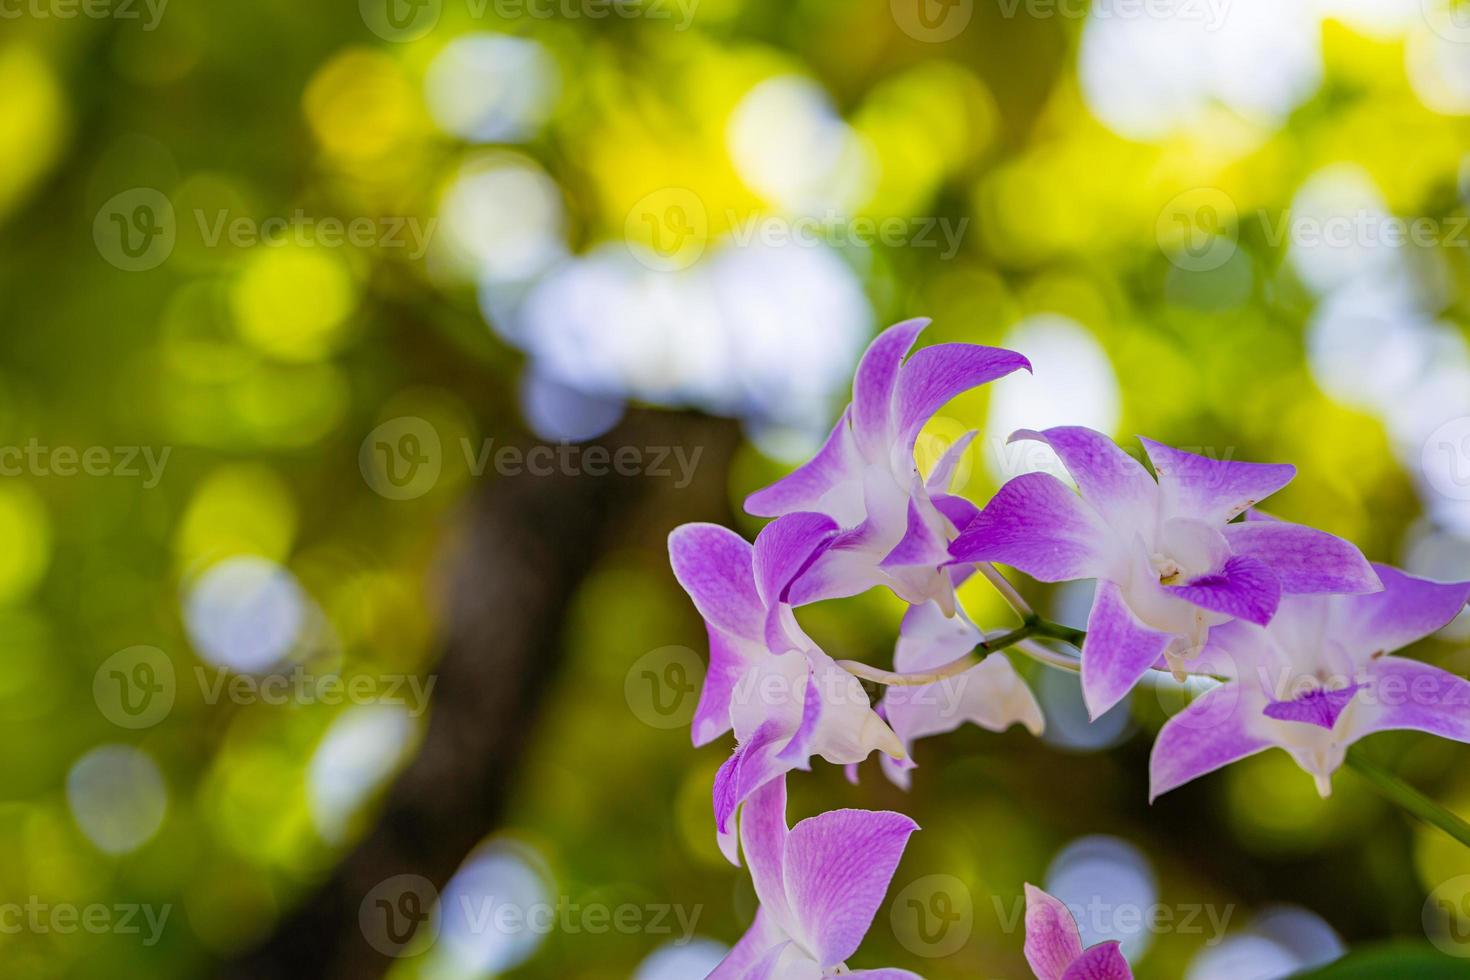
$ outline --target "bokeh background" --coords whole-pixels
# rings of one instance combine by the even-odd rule
[[[1470,15],[1433,0],[370,0],[307,4],[26,0],[0,6],[0,901],[0,967],[5,977],[699,978],[748,924],[755,898],[714,847],[708,793],[726,748],[690,749],[686,727],[706,649],[699,619],[668,573],[663,538],[680,521],[715,520],[755,533],[737,502],[809,452],[843,403],[856,356],[881,325],[920,313],[936,319],[925,339],[1005,344],[1029,355],[1038,371],[957,399],[925,433],[921,463],[974,427],[964,490],[977,500],[1038,459],[1003,446],[1011,429],[1073,422],[1235,458],[1297,462],[1301,475],[1272,505],[1424,575],[1470,578],[1470,157]],[[1027,976],[1015,916],[1024,880],[1105,908],[1082,923],[1089,942],[1121,933],[1141,978],[1282,976],[1359,946],[1425,943],[1435,910],[1466,908],[1470,854],[1383,804],[1347,771],[1329,801],[1275,751],[1146,804],[1146,750],[1180,694],[1151,688],[1089,727],[1073,677],[1026,665],[1050,724],[1043,738],[969,730],[919,745],[914,791],[903,795],[869,765],[855,787],[829,766],[793,782],[793,817],[836,806],[905,809],[921,824],[855,966],[901,965],[932,979]],[[829,652],[885,663],[902,609],[875,593],[802,612]],[[1377,736],[1371,754],[1469,816],[1467,749],[1422,737]],[[1461,673],[1470,669],[1470,623],[1461,621],[1415,652]],[[1056,619],[1081,619],[1087,594],[1025,587]],[[978,586],[964,596],[984,626],[1006,626],[1005,610]],[[547,929],[493,918],[499,908],[556,910]],[[1175,924],[1142,931],[1125,920],[1159,904]],[[1470,929],[1430,932],[1456,953]]]

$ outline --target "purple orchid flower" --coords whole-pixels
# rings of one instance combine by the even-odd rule
[[[1322,797],[1330,795],[1332,773],[1341,765],[1348,745],[1367,735],[1384,730],[1416,730],[1470,743],[1470,682],[1439,668],[1390,654],[1440,629],[1454,618],[1470,599],[1470,583],[1436,583],[1385,565],[1373,566],[1385,588],[1374,594],[1296,597],[1285,600],[1267,628],[1237,620],[1213,631],[1202,658],[1216,671],[1234,678],[1201,696],[1164,725],[1153,748],[1150,765],[1151,797],[1272,746],[1284,747],[1304,770],[1313,775]]]
[[[1075,919],[1065,904],[1038,888],[1026,883],[1025,955],[1037,980],[1132,980],[1132,972],[1116,941],[1100,943],[1084,950]]]
[[[956,561],[1000,561],[1046,582],[1093,578],[1099,580],[1082,653],[1082,692],[1094,719],[1122,699],[1151,667],[1166,665],[1180,677],[1205,644],[1209,629],[1236,619],[1261,625],[1271,622],[1283,595],[1372,592],[1382,587],[1358,548],[1325,532],[1279,521],[1229,522],[1294,478],[1294,466],[1213,460],[1142,439],[1158,479],[1103,434],[1081,427],[1059,427],[1040,432],[1020,430],[1010,440],[1037,440],[1052,446],[1079,487],[1080,495],[1048,473],[1029,473],[1008,481],[950,547]]]
[[[745,804],[739,818],[740,840],[760,905],[752,926],[706,980],[812,980],[835,975],[883,980],[923,980],[913,973],[900,969],[847,970],[843,963],[857,950],[883,900],[909,837],[918,826],[902,813],[836,809],[787,827],[785,778],[777,778],[757,790]]]
[[[840,765],[860,762],[875,750],[902,757],[902,744],[876,712],[860,682],[817,647],[796,622],[786,598],[791,583],[837,531],[833,523],[819,514],[795,514],[769,524],[752,547],[731,530],[707,523],[680,526],[670,535],[670,558],[676,576],[704,618],[710,643],[710,663],[691,729],[695,746],[704,745],[734,728],[738,745],[716,777],[714,800],[717,833],[722,850],[732,862],[738,862],[732,817],[739,804],[764,784],[794,769],[808,769],[814,755]]]
[[[1034,695],[1005,655],[998,651],[985,656],[977,665],[955,676],[924,685],[889,687],[878,708],[905,748],[905,757],[880,756],[880,763],[889,780],[901,788],[910,788],[910,770],[916,767],[909,754],[916,739],[951,732],[968,722],[999,733],[1020,722],[1035,736],[1044,730],[1044,716]],[[895,653],[895,670],[905,673],[922,673],[949,663],[973,650],[983,638],[961,607],[953,617],[946,617],[938,605],[932,602],[910,608],[904,617]]]
[[[974,435],[973,431],[950,447],[926,479],[919,474],[914,451],[919,432],[940,407],[962,392],[1031,366],[1023,356],[1004,349],[957,343],[935,345],[905,356],[929,320],[916,318],[887,328],[867,349],[855,373],[853,399],[814,458],[778,482],[750,495],[744,503],[749,514],[772,517],[810,511],[828,516],[841,530],[791,590],[793,605],[853,595],[882,584],[913,605],[934,599],[948,616],[954,610],[952,578],[941,568],[949,559],[947,544],[975,514],[974,504],[947,493],[953,473]]]

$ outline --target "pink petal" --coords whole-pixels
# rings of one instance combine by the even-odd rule
[[[1325,689],[1319,688],[1306,692],[1288,701],[1272,701],[1265,706],[1262,714],[1273,719],[1311,724],[1330,731],[1334,728],[1337,720],[1363,687],[1359,683],[1342,688]]]
[[[970,430],[952,444],[945,452],[930,473],[925,482],[926,489],[935,494],[942,494],[947,492],[959,463],[977,435],[979,430]]]
[[[1086,501],[1094,507],[1123,540],[1131,540],[1134,535],[1151,531],[1158,509],[1158,486],[1143,466],[1101,433],[1082,427],[1057,427],[1040,432],[1021,430],[1011,435],[1010,441],[1030,439],[1045,442],[1055,450]]]
[[[795,921],[787,899],[784,867],[785,851],[789,832],[786,821],[787,795],[785,776],[771,780],[751,794],[740,815],[740,843],[761,906],[781,930],[788,932],[794,927]]]
[[[1030,473],[1008,481],[949,547],[954,560],[966,562],[995,561],[1010,565],[1045,583],[1097,577],[1104,569],[1099,545],[1111,535],[1099,514],[1063,483],[1047,473]]]
[[[907,815],[885,811],[835,810],[800,822],[792,829],[787,840],[784,866],[788,903],[801,924],[804,943],[824,969],[839,965],[857,950],[885,896],[908,839],[917,826]]]
[[[774,517],[796,511],[814,509],[829,490],[840,483],[857,478],[862,468],[851,431],[850,411],[844,411],[821,448],[813,458],[779,481],[749,495],[744,502],[745,510],[755,516]]]
[[[1240,682],[1230,682],[1205,693],[1165,723],[1155,741],[1150,758],[1150,800],[1176,787],[1233,762],[1257,753],[1271,746],[1271,741],[1250,732],[1250,716],[1259,709],[1262,698],[1250,696]]]
[[[1116,941],[1109,941],[1089,948],[1064,973],[1061,980],[1133,980],[1133,975]]]
[[[789,940],[775,924],[771,916],[763,908],[758,908],[752,925],[725,957],[708,976],[705,980],[744,980],[749,971],[765,961],[774,949],[778,959],[782,948]]]
[[[1268,566],[1256,559],[1234,555],[1219,570],[1194,579],[1184,585],[1164,586],[1167,592],[1203,608],[1222,613],[1260,625],[1269,624],[1281,601],[1281,584]]]
[[[904,536],[880,562],[879,567],[885,569],[915,565],[937,567],[949,560],[948,541],[924,516],[915,500],[909,499]],[[939,516],[936,512],[932,512],[937,520]]]
[[[919,334],[931,322],[926,317],[901,322],[888,328],[875,339],[864,354],[855,373],[851,411],[856,442],[861,454],[869,461],[887,460],[896,433],[893,427],[894,392],[904,357]]]
[[[710,654],[708,666],[699,702],[692,720],[691,732],[693,743],[697,748],[707,744],[731,730],[730,701],[738,681],[752,663],[741,643],[707,624]]]
[[[1264,562],[1280,580],[1283,594],[1290,595],[1330,593],[1366,593],[1378,591],[1381,587],[1378,577],[1356,546],[1320,530],[1285,522],[1267,520],[1228,524],[1222,531],[1235,554],[1255,558]]]
[[[1024,887],[1026,900],[1024,952],[1027,960],[1038,980],[1061,980],[1068,967],[1083,954],[1079,932],[1072,914],[1064,904],[1052,896],[1028,883]]]
[[[1172,448],[1146,438],[1140,438],[1156,472],[1166,512],[1172,516],[1194,517],[1216,525],[1223,524],[1283,487],[1295,477],[1295,467],[1285,464],[1264,464],[1211,459]]]
[[[1470,681],[1437,667],[1405,658],[1386,656],[1374,661],[1369,669],[1372,693],[1372,710],[1365,713],[1365,720],[1354,725],[1354,737],[1385,730],[1417,730],[1461,742],[1470,742]]]
[[[713,792],[713,801],[718,844],[731,864],[739,865],[734,817],[741,804],[756,791],[791,768],[778,760],[779,749],[784,742],[785,734],[775,722],[768,722],[759,727],[748,740],[741,744],[717,772]]]
[[[1389,565],[1373,564],[1373,568],[1383,585],[1383,591],[1336,601],[1343,612],[1338,640],[1349,648],[1367,653],[1384,653],[1396,651],[1439,630],[1457,616],[1470,598],[1470,583],[1441,583],[1409,575]]]
[[[1172,635],[1146,627],[1127,605],[1117,585],[1100,579],[1089,619],[1081,659],[1083,696],[1090,715],[1094,720],[1120,701],[1159,659],[1172,640]]]
[[[669,536],[670,559],[675,576],[707,622],[734,636],[759,642],[763,638],[765,611],[756,588],[752,568],[752,547],[734,532],[714,524],[695,523],[679,526]]]
[[[1005,349],[958,343],[933,345],[917,351],[901,366],[897,386],[897,443],[900,448],[911,451],[918,433],[939,408],[960,393],[1005,376],[1021,369],[1031,370],[1031,365],[1024,356]]]

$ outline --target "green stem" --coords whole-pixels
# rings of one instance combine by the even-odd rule
[[[1056,638],[1079,646],[1085,636],[1084,632],[1047,621],[1033,614],[1020,627],[982,642],[974,651],[929,671],[910,673],[899,673],[876,668],[858,661],[846,660],[837,661],[838,666],[858,677],[889,686],[920,686],[938,682],[957,675],[977,665],[985,655],[1011,646],[1033,637]]]
[[[1396,775],[1368,758],[1355,747],[1347,753],[1346,764],[1362,777],[1383,797],[1425,822],[1439,828],[1465,846],[1470,847],[1470,824],[1406,783]]]

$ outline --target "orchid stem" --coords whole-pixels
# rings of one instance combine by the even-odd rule
[[[1028,621],[1036,618],[1036,613],[1015,588],[991,562],[979,562],[976,566],[979,571],[991,584],[1001,596],[1022,619]]]
[[[979,663],[987,654],[1028,641],[1028,646],[1019,648],[1028,655],[1052,666],[1076,670],[1061,663],[1062,658],[1029,641],[1031,637],[1045,637],[1080,645],[1084,632],[1047,621],[1032,613],[1022,625],[1008,632],[983,640],[975,650],[929,671],[909,673],[899,673],[876,668],[858,661],[846,660],[837,661],[837,665],[857,677],[889,686],[921,686],[938,682],[965,672]],[[1045,651],[1040,656],[1036,651]]]
[[[1470,847],[1470,824],[1409,785],[1395,774],[1369,759],[1358,749],[1350,749],[1346,758],[1347,764],[1377,791],[1383,797],[1419,819],[1440,829],[1465,846]]]

